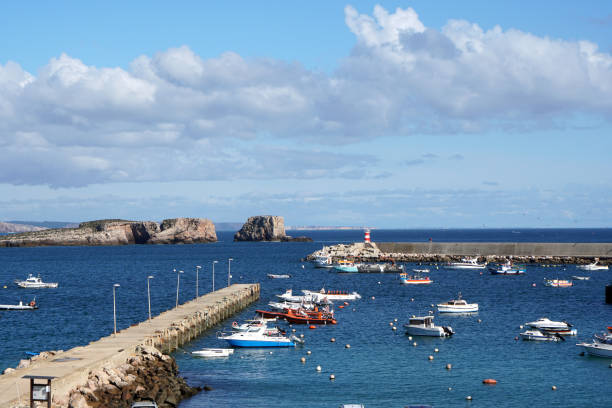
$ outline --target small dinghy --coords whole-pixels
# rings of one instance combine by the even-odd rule
[[[38,309],[38,306],[35,300],[31,300],[28,304],[24,304],[21,300],[18,305],[0,305],[0,310],[33,310]]]
[[[268,278],[275,279],[286,279],[291,278],[291,275],[287,274],[267,274]]]
[[[537,329],[529,329],[524,332],[520,333],[523,340],[534,341],[564,341],[565,339],[558,334],[554,333],[544,332]]]
[[[195,356],[202,357],[227,357],[234,353],[234,349],[228,348],[206,348],[201,350],[193,351],[191,354]]]

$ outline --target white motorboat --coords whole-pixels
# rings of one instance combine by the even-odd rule
[[[19,304],[15,305],[0,305],[0,310],[33,310],[38,309],[38,306],[35,300],[31,300],[28,304],[23,304],[23,302],[19,300]]]
[[[194,351],[190,354],[200,357],[227,357],[234,353],[234,349],[228,348],[205,348],[205,349]]]
[[[292,347],[296,345],[292,340],[282,335],[277,328],[269,329],[265,323],[246,327],[246,330],[241,330],[228,334],[222,334],[217,337],[220,339],[225,340],[233,347]]]
[[[342,300],[353,300],[360,299],[361,295],[354,291],[350,293],[346,291],[332,290],[327,290],[323,288],[318,292],[306,290],[302,290],[305,296],[310,297],[316,302],[326,299],[329,301]]]
[[[566,322],[552,321],[546,317],[542,317],[535,321],[525,323],[525,326],[542,331],[549,333],[559,334],[564,335],[577,335],[577,329],[571,329],[572,325]]]
[[[440,337],[447,337],[453,335],[454,333],[451,326],[436,326],[433,322],[433,316],[428,316],[418,317],[414,316],[409,319],[409,323],[403,325],[406,329],[406,334],[410,335]]]
[[[43,282],[40,276],[36,277],[31,274],[29,274],[27,279],[23,280],[15,280],[15,282],[19,287],[24,288],[54,288],[58,287],[58,282],[52,283],[47,283]]]
[[[556,341],[565,340],[559,335],[541,331],[537,329],[529,329],[524,332],[520,333],[523,340],[536,341]]]
[[[487,264],[486,262],[481,264],[477,262],[477,257],[472,258],[466,257],[462,258],[461,262],[453,262],[448,264],[446,268],[453,269],[484,269]]]
[[[599,357],[612,358],[612,344],[601,343],[597,342],[591,343],[578,343],[577,346],[582,347],[586,353],[590,355]]]
[[[545,277],[545,286],[552,287],[569,287],[573,286],[573,284],[572,280],[556,279],[546,279]]]
[[[610,266],[606,265],[602,265],[598,264],[599,259],[595,257],[595,261],[593,263],[585,265],[578,265],[577,267],[578,269],[587,270],[592,270],[590,271],[597,270],[608,270]]]
[[[461,293],[458,294],[458,299],[454,300],[450,300],[444,303],[437,304],[438,312],[443,313],[469,313],[476,312],[480,309],[477,303],[468,303],[463,299],[461,297]]]
[[[573,277],[572,275],[572,279],[577,280],[581,280],[583,281],[588,280],[591,278],[588,276],[578,276],[574,275]]]
[[[313,303],[307,303],[303,302],[299,303],[293,302],[288,302],[269,302],[268,305],[273,309],[283,311],[288,309],[293,310],[303,309],[306,310],[312,310],[317,306]]]
[[[316,256],[314,260],[313,261],[315,267],[318,268],[332,268],[335,266],[332,264],[332,260],[330,256]]]
[[[314,303],[318,305],[329,304],[331,303],[331,300],[324,297],[315,296],[311,295],[294,295],[291,288],[281,295],[275,295],[284,301],[294,303]]]
[[[291,275],[289,274],[267,274],[268,278],[275,279],[286,279],[291,278]]]

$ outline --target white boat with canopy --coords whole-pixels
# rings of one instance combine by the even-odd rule
[[[24,280],[15,280],[15,282],[19,287],[24,288],[58,288],[58,282],[51,283],[47,283],[42,281],[40,275],[36,277],[31,274]]]
[[[448,301],[440,304],[437,304],[438,312],[443,313],[471,313],[476,312],[480,309],[477,303],[469,303],[461,298],[461,293],[459,293],[457,299]]]
[[[418,317],[414,316],[409,319],[409,323],[403,325],[406,329],[406,334],[411,335],[438,337],[446,337],[451,336],[455,333],[450,326],[436,326],[433,322],[433,316],[426,316]]]

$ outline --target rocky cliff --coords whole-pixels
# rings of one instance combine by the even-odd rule
[[[239,231],[234,236],[234,241],[281,241],[285,235],[284,218],[281,216],[254,216],[249,218]]]
[[[88,246],[111,245],[147,244],[190,243],[213,242],[217,241],[214,225],[210,220],[195,218],[179,218],[163,221],[161,226],[155,222],[147,221],[101,220],[81,223],[78,228],[64,228],[9,235],[0,237],[0,246],[10,247],[33,246]]]
[[[38,231],[46,229],[44,228],[31,225],[19,224],[0,222],[0,233],[10,233],[21,232]]]

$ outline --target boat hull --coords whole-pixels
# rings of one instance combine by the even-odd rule
[[[292,347],[296,345],[290,340],[254,340],[232,339],[225,339],[231,347],[246,348],[251,348],[274,347]]]
[[[358,267],[356,266],[335,266],[334,268],[340,272],[349,273],[354,273],[358,272]]]
[[[590,355],[599,357],[612,358],[612,345],[610,345],[599,343],[593,343],[591,344],[585,343],[576,344],[582,347],[586,353]]]
[[[520,333],[521,336],[523,340],[528,341],[559,341],[559,338],[551,335],[541,334],[541,335],[525,333]]]
[[[438,306],[437,304],[438,312],[443,313],[468,313],[477,312],[479,309],[478,304],[469,304],[465,306],[451,306],[440,304]]]
[[[433,281],[434,280],[426,279],[401,279],[400,282],[402,284],[431,284]]]
[[[428,328],[416,327],[405,325],[407,335],[419,336],[438,337],[447,337],[451,335],[451,334],[447,332],[440,326],[432,328]]]
[[[486,264],[478,265],[469,265],[455,264],[451,264],[445,267],[448,269],[459,269],[459,270],[463,269],[467,270],[470,269],[484,269],[486,268]]]
[[[490,273],[493,275],[521,275],[525,274],[525,270],[521,269],[513,270],[506,270],[490,269]]]

